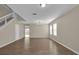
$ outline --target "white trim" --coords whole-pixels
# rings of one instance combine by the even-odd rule
[[[9,42],[8,42],[0,46],[0,48],[4,47],[18,40],[14,40]]]
[[[0,17],[0,19],[1,19],[5,18],[10,15],[14,13],[10,13],[2,17]]]
[[[18,40],[20,40],[20,39],[16,40],[16,39],[12,40],[12,41],[8,42],[0,46],[0,48],[4,47],[14,42],[18,41]],[[23,37],[23,38],[25,38]],[[22,39],[22,38],[21,39]]]
[[[66,45],[63,44],[59,42],[53,38],[54,39],[49,38],[52,40],[53,40],[63,46],[70,50],[79,55],[79,53],[72,49]]]

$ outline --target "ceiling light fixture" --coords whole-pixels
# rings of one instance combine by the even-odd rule
[[[37,13],[33,13],[33,15],[37,15]]]
[[[45,4],[40,4],[41,7],[45,7],[47,5]]]

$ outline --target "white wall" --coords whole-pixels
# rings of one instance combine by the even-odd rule
[[[30,25],[30,37],[33,38],[48,38],[48,25],[32,25],[34,24]]]
[[[19,38],[17,40],[23,38],[24,38],[24,25],[23,24],[19,24],[17,20],[17,19],[21,19],[17,17],[16,20],[14,17],[14,19],[10,21],[6,24],[4,26],[0,27],[0,47],[2,47],[15,41],[16,41],[16,38],[15,39],[16,35],[16,30],[15,27],[16,29],[16,24],[20,25],[19,26]],[[0,17],[2,17],[10,13],[12,11],[8,9],[7,8],[7,7],[3,5],[0,5]]]
[[[21,39],[25,37],[25,29],[24,24],[18,24],[19,26],[19,39]]]
[[[15,26],[18,25],[19,27],[18,31],[19,30],[18,32],[20,33],[18,33],[19,35],[19,39],[21,39],[25,37],[25,26],[22,22],[21,24],[22,19],[23,21],[24,19],[20,17],[20,16],[16,14],[17,18],[16,16],[17,21],[17,25],[16,23]]]
[[[49,25],[52,24],[57,23],[57,34],[58,32],[57,36],[51,35],[49,35],[49,39],[50,38],[58,42],[66,47],[70,49],[78,54],[79,54],[79,46],[78,48],[79,42],[79,6],[77,6],[77,7],[71,10],[71,11],[57,19],[49,24]]]
[[[2,47],[14,41],[15,41],[15,26],[16,20],[12,19],[14,20],[11,20],[7,25],[3,25],[6,26],[2,28],[1,26],[0,30],[0,47]]]
[[[0,17],[2,17],[12,12],[10,11],[12,10],[8,10],[8,8],[5,8],[5,6],[1,4],[0,5]]]
[[[17,40],[24,38],[24,29],[25,29],[23,24],[18,24],[16,20],[17,19],[15,19],[11,20],[6,26],[5,24],[3,28],[2,26],[0,29],[0,47],[6,46],[6,45],[11,43]],[[19,26],[19,37],[20,38],[16,39],[16,31],[15,27],[16,29],[16,24],[20,25]]]

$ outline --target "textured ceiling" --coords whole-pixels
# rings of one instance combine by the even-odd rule
[[[49,22],[54,20],[58,17],[62,15],[70,10],[74,7],[78,5],[68,4],[46,4],[46,7],[43,8],[39,5],[41,4],[9,4],[8,6],[12,9],[18,14],[25,20],[27,21],[25,22],[30,24],[31,23],[35,23],[39,24],[37,23],[44,24],[48,24]]]

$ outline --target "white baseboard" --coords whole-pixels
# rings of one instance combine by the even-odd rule
[[[18,40],[14,40],[9,42],[8,42],[0,46],[0,48],[4,47]]]
[[[74,50],[66,45],[65,45],[54,39],[48,38],[58,43],[66,48],[79,55],[79,53]]]
[[[14,40],[6,43],[0,46],[0,48],[4,47],[16,41],[20,40],[19,38],[18,40]],[[21,39],[23,39],[22,37]]]

